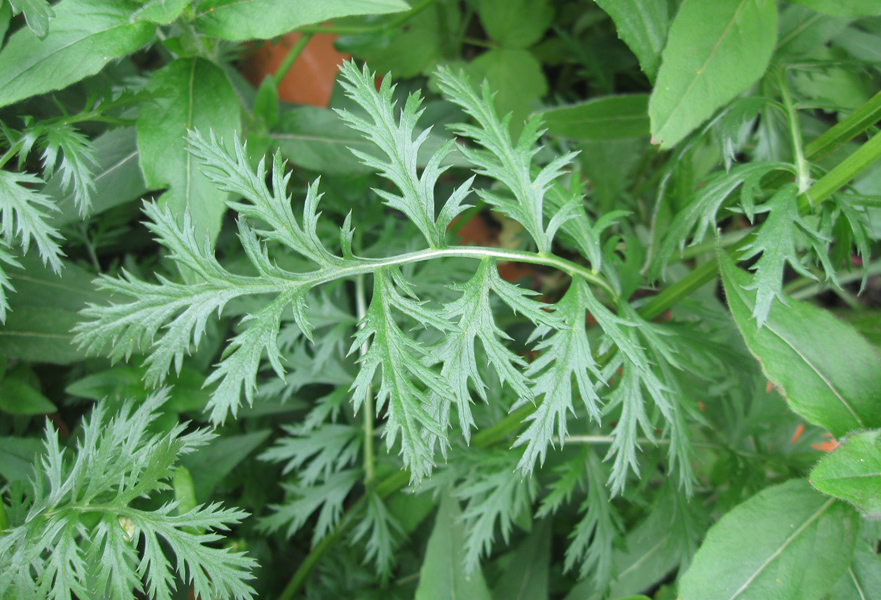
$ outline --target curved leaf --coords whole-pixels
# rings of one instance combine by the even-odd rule
[[[848,501],[870,517],[876,518],[881,517],[881,431],[875,430],[849,434],[836,449],[826,456],[815,466],[810,475],[810,483],[821,492]]]
[[[727,255],[721,254],[720,267],[730,310],[750,352],[759,360],[765,374],[787,400],[793,410],[811,422],[826,428],[837,438],[855,429],[881,426],[881,405],[878,401],[878,392],[881,388],[881,360],[875,348],[854,329],[825,311],[809,304],[788,299],[786,304],[774,303],[761,330],[751,318],[756,302],[756,291],[746,289],[752,285],[752,277],[736,267]]]
[[[815,492],[805,480],[794,480],[765,490],[732,510],[710,529],[702,546],[680,582],[680,600],[819,600],[846,571],[851,561],[858,527],[857,514],[850,506]]]
[[[597,140],[619,139],[645,136],[649,135],[648,96],[643,94],[609,96],[595,99],[583,103],[551,109],[540,113],[549,132],[569,138]]]
[[[63,88],[101,70],[108,62],[125,56],[150,41],[155,29],[153,24],[146,22],[130,22],[131,11],[126,2],[109,2],[97,0],[65,0],[52,8],[57,15],[51,22],[52,34],[42,41],[29,30],[17,31],[0,53],[0,106],[5,106],[35,95]]]
[[[777,13],[776,3],[770,0],[684,0],[670,29],[655,87],[649,105],[653,141],[665,149],[674,146],[721,107],[750,86],[765,72],[776,42]]]

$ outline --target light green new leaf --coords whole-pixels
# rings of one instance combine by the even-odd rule
[[[9,0],[8,4],[11,6],[13,15],[23,13],[29,29],[40,39],[44,39],[48,33],[50,20],[54,18],[55,14],[49,4],[48,0]]]
[[[764,373],[787,400],[791,408],[809,421],[825,428],[838,438],[853,430],[881,427],[881,406],[878,401],[878,391],[881,387],[881,360],[876,349],[853,328],[822,309],[790,299],[787,306],[774,304],[762,329],[757,328],[751,317],[755,307],[756,293],[747,289],[752,283],[750,276],[736,267],[728,255],[720,254],[720,266],[725,292],[732,315],[750,351],[759,361]]]
[[[641,68],[650,81],[654,81],[661,61],[661,54],[667,37],[668,21],[667,3],[655,0],[596,0],[597,4],[609,14],[615,24],[619,38],[623,40],[637,57]]]
[[[881,14],[881,3],[877,0],[789,0],[790,2],[807,7],[817,12],[834,16],[854,18]]]
[[[551,24],[554,14],[554,8],[549,6],[547,0],[480,0],[478,7],[478,12],[481,24],[492,39],[502,47],[510,49],[520,49],[527,48],[539,41],[546,30]]]
[[[219,230],[221,218],[226,209],[224,202],[227,194],[218,190],[200,170],[195,156],[189,152],[187,135],[190,130],[211,131],[221,139],[231,142],[240,128],[240,107],[234,91],[222,69],[203,58],[182,58],[174,61],[152,75],[147,87],[155,96],[154,100],[143,105],[140,110],[137,123],[139,157],[146,184],[150,189],[169,188],[160,199],[180,221],[186,211],[195,225],[198,238],[208,237],[213,241]]]
[[[126,2],[108,2],[100,0],[64,0],[53,7],[57,16],[51,21],[52,35],[43,40],[38,39],[31,30],[21,30],[14,34],[0,53],[0,106],[5,106],[34,95],[61,89],[99,71],[109,62],[125,56],[150,41],[155,29],[153,24],[145,22],[130,22],[131,6]]]
[[[806,481],[798,479],[767,489],[733,509],[711,528],[691,565],[680,581],[679,593],[682,600],[819,600],[845,572],[851,561],[858,528],[858,514],[846,504],[824,496],[813,490]]]
[[[874,518],[881,517],[881,430],[872,430],[848,434],[837,448],[823,458],[810,473],[809,481],[818,490],[826,494],[848,501],[869,517]]]
[[[231,41],[243,41],[251,39],[269,39],[289,32],[299,27],[322,22],[326,20],[348,16],[392,13],[408,10],[410,6],[402,0],[324,0],[317,2],[310,0],[253,0],[246,2],[239,0],[204,0],[198,4],[194,24],[200,33]]]
[[[670,28],[659,71],[649,104],[653,142],[666,149],[674,146],[716,111],[752,85],[765,71],[775,46],[777,27],[777,3],[772,0],[684,0]]]
[[[539,113],[551,133],[569,138],[591,140],[610,140],[645,136],[649,135],[648,96],[644,94],[633,94],[598,98],[579,104],[550,109]]]
[[[466,531],[458,501],[453,496],[449,491],[442,495],[434,527],[428,541],[425,558],[419,572],[419,584],[415,596],[417,600],[491,600],[491,595],[480,570],[476,569],[470,572],[465,569],[462,549],[465,543]]]

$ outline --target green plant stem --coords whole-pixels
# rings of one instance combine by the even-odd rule
[[[414,6],[408,11],[386,22],[372,26],[362,26],[358,27],[354,26],[305,26],[298,29],[299,32],[315,34],[322,33],[337,35],[354,35],[377,32],[389,29],[393,29],[401,25],[418,14],[423,10],[435,2],[437,0],[423,0],[422,2]]]
[[[805,213],[828,199],[836,192],[856,176],[881,157],[881,133],[877,133],[851,155],[840,163],[798,197],[800,212]]]
[[[798,114],[787,85],[785,68],[781,68],[778,72],[778,80],[789,127],[793,154],[796,164],[796,180],[799,194],[804,193],[810,185],[810,167],[805,157],[799,119]]]
[[[276,87],[279,86],[297,59],[311,39],[314,34],[310,33],[302,33],[300,37],[284,58],[273,77]]]
[[[374,409],[372,385],[368,385],[363,404],[363,430],[364,440],[363,444],[364,452],[363,466],[365,473],[365,485],[372,485],[375,475],[374,439]],[[358,320],[362,322],[367,312],[365,287],[364,282],[364,274],[355,278],[356,309]],[[360,356],[365,356],[369,349],[368,343],[365,341],[360,350]]]

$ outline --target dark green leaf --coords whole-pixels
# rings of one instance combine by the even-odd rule
[[[25,482],[33,475],[33,471],[37,457],[43,448],[42,442],[35,438],[13,437],[0,437],[0,475],[10,482],[19,481]]]
[[[543,520],[535,525],[534,529],[519,545],[509,558],[507,557],[506,565],[497,583],[492,590],[492,597],[496,600],[547,600],[549,596],[549,564],[551,557],[551,520]]]
[[[881,517],[881,430],[873,430],[851,433],[841,440],[839,446],[820,461],[811,472],[809,480],[816,489],[824,493],[849,502],[871,518]]]
[[[830,591],[828,596],[823,600],[881,600],[881,560],[866,543],[858,542],[853,557],[853,561],[846,572]]]
[[[324,0],[320,3],[309,0],[252,0],[246,3],[239,0],[204,0],[199,3],[195,17],[195,25],[200,33],[232,41],[242,41],[252,39],[267,39],[287,33],[299,27],[351,15],[380,14],[404,11],[410,7],[402,0]]]
[[[596,0],[597,4],[610,15],[615,24],[619,36],[637,57],[641,68],[650,81],[654,81],[661,61],[661,53],[664,47],[667,35],[668,23],[667,2],[653,0]]]
[[[7,376],[0,383],[0,411],[16,415],[39,415],[57,412],[55,405],[36,389],[24,381]]]
[[[235,93],[224,72],[214,64],[200,58],[184,58],[176,60],[153,74],[147,87],[155,96],[154,101],[141,106],[137,124],[139,157],[146,184],[150,189],[170,188],[160,199],[180,221],[186,211],[192,218],[199,241],[206,237],[213,240],[219,230],[221,217],[226,208],[224,201],[227,194],[218,190],[199,169],[197,162],[188,150],[187,131],[194,130],[212,132],[227,143],[231,143],[240,129],[240,107]]]
[[[265,429],[245,434],[235,435],[227,435],[215,438],[197,451],[184,457],[182,463],[191,472],[197,500],[202,503],[213,497],[214,488],[220,483],[227,474],[266,441],[270,434],[271,430]]]
[[[751,353],[759,360],[764,373],[778,388],[793,410],[810,421],[824,427],[838,438],[853,430],[881,426],[881,407],[878,402],[878,391],[881,387],[881,362],[876,349],[849,326],[822,309],[790,299],[785,306],[779,303],[772,306],[767,320],[761,330],[757,328],[751,317],[755,307],[756,294],[750,290],[751,277],[735,266],[727,255],[721,254],[720,261],[726,296],[734,319]]]
[[[468,72],[474,74],[476,80],[486,79],[495,95],[494,102],[496,109],[500,115],[512,114],[511,127],[514,132],[519,132],[522,127],[522,122],[531,111],[534,104],[547,93],[548,85],[540,64],[534,56],[526,50],[497,48],[483,53],[469,64]]]
[[[670,29],[655,87],[649,103],[653,141],[665,149],[674,146],[721,107],[748,88],[764,73],[775,45],[777,16],[776,2],[772,0],[684,0]]]
[[[47,0],[10,0],[6,4],[10,6],[14,15],[23,13],[29,29],[40,39],[44,39],[49,31],[49,22],[55,15]]]
[[[805,480],[793,480],[765,490],[732,510],[710,529],[703,544],[681,580],[679,591],[681,600],[768,600],[819,600],[846,571],[853,553],[858,526],[857,513],[846,504],[816,493]]]
[[[584,103],[556,108],[539,113],[547,126],[549,132],[569,138],[592,140],[609,140],[645,136],[649,135],[648,96],[643,94],[611,96],[594,99]]]
[[[481,23],[490,37],[502,47],[510,49],[520,49],[529,47],[538,42],[553,20],[554,12],[553,8],[549,6],[547,0],[479,0],[478,11]]]
[[[480,570],[466,571],[464,564],[464,555],[462,551],[465,542],[466,532],[458,502],[450,492],[445,492],[441,498],[440,506],[428,544],[424,560],[420,570],[419,586],[416,593],[416,600],[491,600],[490,592]]]
[[[56,17],[51,21],[52,35],[43,40],[38,39],[31,30],[21,30],[14,34],[0,54],[0,106],[4,106],[35,95],[63,88],[101,70],[107,63],[132,53],[150,40],[156,27],[148,22],[130,22],[131,6],[126,2],[107,2],[100,0],[65,0],[54,6]]]

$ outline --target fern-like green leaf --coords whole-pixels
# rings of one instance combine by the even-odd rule
[[[292,426],[283,427],[288,436],[279,439],[275,444],[260,455],[261,460],[285,463],[283,474],[296,470],[303,485],[311,485],[321,478],[327,479],[333,472],[340,471],[356,461],[359,453],[361,439],[359,430],[353,426],[338,424],[325,424],[310,431],[304,431],[302,427]]]
[[[385,158],[381,158],[356,150],[351,151],[366,165],[374,169],[397,186],[400,194],[374,189],[390,208],[400,210],[416,225],[432,248],[444,247],[447,228],[455,217],[470,206],[462,203],[469,192],[473,178],[467,180],[454,191],[436,218],[434,189],[440,175],[449,167],[441,165],[455,147],[455,142],[449,140],[431,157],[420,176],[417,172],[417,153],[431,131],[429,127],[413,140],[415,128],[420,115],[421,98],[416,93],[409,96],[397,121],[394,115],[395,102],[391,99],[395,90],[390,77],[385,77],[377,92],[374,83],[375,77],[366,66],[360,71],[351,60],[341,67],[342,83],[347,95],[367,111],[368,119],[345,110],[337,111],[342,119],[352,128],[362,133],[378,148]]]
[[[33,491],[24,517],[0,537],[0,597],[28,598],[34,596],[69,600],[72,593],[83,600],[131,597],[134,590],[156,600],[171,600],[175,587],[175,572],[202,598],[253,598],[249,572],[256,564],[242,553],[210,545],[223,538],[210,530],[224,530],[247,515],[218,505],[199,506],[183,514],[173,514],[175,502],[150,512],[131,505],[134,501],[168,489],[178,457],[191,452],[214,437],[205,429],[184,434],[185,426],[179,424],[163,435],[151,434],[148,428],[168,395],[163,391],[150,396],[136,409],[127,402],[116,416],[107,420],[103,403],[96,406],[85,425],[73,461],[60,445],[56,431],[47,423],[44,457],[33,481]]]
[[[85,136],[68,125],[48,126],[42,142],[43,147],[42,157],[44,176],[47,181],[54,174],[60,151],[61,159],[58,167],[61,177],[61,187],[65,192],[73,188],[75,204],[81,216],[86,216],[91,205],[92,195],[96,188],[93,170],[98,166],[94,147]]]
[[[352,534],[352,541],[357,542],[366,538],[366,551],[363,562],[367,563],[373,561],[377,571],[383,580],[387,580],[396,561],[394,552],[398,545],[398,540],[403,533],[401,526],[389,512],[382,498],[373,488],[367,492],[367,509]]]

